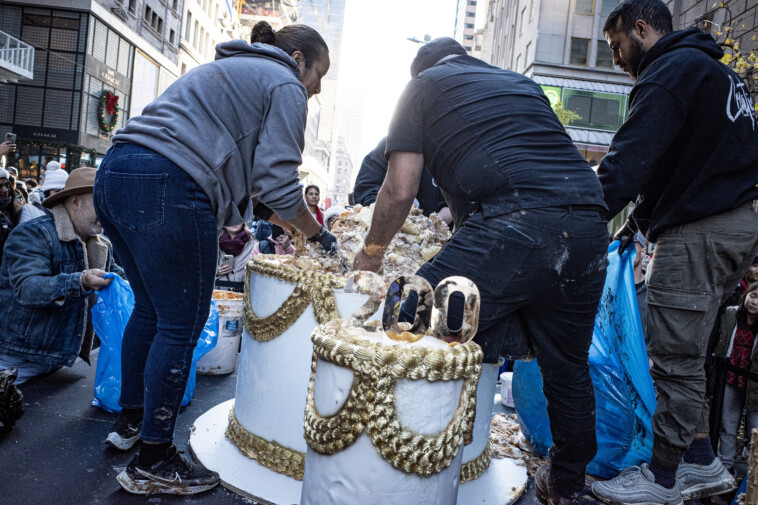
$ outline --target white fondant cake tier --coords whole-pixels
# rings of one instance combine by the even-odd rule
[[[477,397],[476,416],[473,431],[473,438],[472,442],[464,447],[463,456],[463,464],[474,461],[481,455],[488,445],[494,404],[499,366],[495,364],[490,364],[484,363],[482,366],[482,371],[477,388]]]
[[[236,418],[236,432],[256,437],[261,444],[272,442],[297,453],[302,474],[302,460],[307,448],[303,435],[303,421],[312,354],[311,333],[318,324],[313,303],[309,303],[301,315],[279,335],[264,341],[255,340],[251,335],[246,321],[239,360],[234,414]],[[484,364],[477,391],[477,409],[472,442],[463,449],[464,474],[468,479],[477,477],[489,460],[484,452],[487,446],[497,377],[497,367]],[[256,316],[263,318],[275,314],[295,291],[296,282],[281,275],[262,274],[262,269],[252,273],[248,266],[249,296],[245,302]],[[346,318],[368,299],[368,295],[344,292],[342,288],[326,288],[333,293],[338,314]],[[285,470],[270,464],[266,458],[257,458],[261,463],[275,470],[292,475],[290,466]],[[255,458],[255,451],[243,448],[239,437],[229,437],[246,454]],[[373,319],[380,319],[383,306],[374,314]],[[297,270],[284,268],[296,274]],[[311,278],[319,278],[318,273]]]
[[[347,447],[330,454],[322,454],[310,447],[306,453],[305,470],[301,500],[301,505],[351,505],[358,503],[369,505],[415,504],[420,505],[455,505],[460,475],[463,434],[467,425],[463,421],[458,430],[460,437],[452,449],[457,452],[448,465],[439,471],[403,471],[397,468],[380,453],[373,439],[364,433]],[[435,436],[445,431],[457,417],[463,420],[466,416],[468,396],[462,394],[465,379],[441,380],[395,378],[388,374],[390,368],[378,365],[375,360],[368,363],[363,372],[379,385],[386,382],[389,377],[394,379],[393,395],[392,401],[400,427],[410,435]],[[323,346],[319,345],[315,354],[319,356],[313,380],[313,407],[320,416],[333,420],[335,415],[349,405],[347,401],[352,390],[359,387],[355,379],[355,365],[341,366],[322,356]],[[314,338],[325,344],[342,345],[346,342],[364,342],[373,346],[377,355],[389,350],[411,357],[417,348],[435,349],[452,361],[457,358],[451,347],[433,337],[425,337],[411,344],[391,340],[382,332],[370,333],[354,328],[338,330],[337,322],[320,326],[314,332]],[[418,450],[416,445],[409,444],[405,440],[399,447],[393,446],[393,451]],[[480,371],[478,364],[471,367],[468,379],[476,382]],[[373,412],[380,408],[386,408],[386,403],[372,403],[368,399],[365,406]],[[369,425],[355,424],[369,430]],[[380,395],[381,391],[373,390],[372,394]]]
[[[303,415],[311,366],[312,346],[309,336],[318,324],[312,302],[294,323],[280,335],[267,341],[257,341],[245,328],[238,367],[235,409],[237,420],[247,430],[258,436],[304,454],[306,446],[303,436]],[[294,291],[296,284],[253,272],[250,279],[250,300],[254,313],[260,317],[266,317],[276,312]],[[346,293],[341,289],[333,289],[338,312],[342,314],[351,314],[368,299],[367,295],[356,293]]]

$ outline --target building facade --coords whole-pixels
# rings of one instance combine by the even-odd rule
[[[68,171],[81,165],[95,166],[110,146],[113,132],[124,125],[125,121],[175,80],[178,74],[176,66],[182,5],[183,0],[78,0],[19,0],[18,2],[0,4],[0,29],[35,48],[34,79],[0,84],[0,134],[9,131],[17,134],[18,149],[10,163],[17,166],[22,177],[39,177],[42,169],[50,159],[60,160]]]
[[[613,135],[626,118],[629,94],[633,83],[625,73],[614,67],[612,55],[601,29],[610,13],[621,0],[490,0],[481,37],[481,58],[491,64],[523,73],[539,83],[551,101],[577,113],[581,118],[570,121],[566,129],[587,160],[597,162],[606,153]],[[710,33],[731,52],[725,39],[737,44],[744,55],[758,47],[755,37],[758,32],[758,0],[729,0],[714,4],[705,0],[664,0],[672,13],[674,30],[696,26]],[[758,95],[758,68],[749,69],[746,80],[754,95]]]
[[[328,72],[321,82],[321,91],[320,95],[321,105],[319,123],[318,139],[333,145],[334,139],[334,131],[337,114],[337,87],[340,65],[340,59],[346,0],[308,0],[297,3],[297,22],[305,24],[317,30],[322,36],[329,47],[331,64]]]
[[[627,75],[614,67],[611,52],[602,33],[602,27],[608,15],[618,4],[619,0],[490,0],[482,38],[482,59],[493,65],[523,73],[539,83],[552,103],[573,111],[581,117],[568,123],[566,129],[581,152],[590,163],[597,163],[607,151],[614,133],[626,118],[627,98],[633,84]]]
[[[238,14],[231,0],[184,0],[184,7],[178,55],[178,68],[181,75],[201,64],[212,61],[215,56],[215,44],[242,37],[242,33]],[[249,30],[247,39],[249,41]]]
[[[456,10],[456,16],[454,32],[454,39],[460,43],[471,56],[474,53],[475,45],[475,22],[477,6],[477,0],[458,0]]]
[[[352,192],[353,184],[352,174],[353,172],[353,162],[350,154],[342,140],[339,140],[333,158],[334,175],[332,185],[332,191],[330,192],[332,205],[340,205],[344,206],[348,205],[348,195]]]

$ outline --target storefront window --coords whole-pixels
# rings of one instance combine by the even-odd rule
[[[568,89],[564,89],[564,107],[577,113],[583,119],[571,121],[569,126],[591,128],[603,130],[615,131],[623,124],[626,97],[624,95]]]
[[[15,165],[19,172],[19,178],[24,179],[31,178],[40,181],[42,173],[49,162],[53,160],[58,161],[65,169],[66,159],[66,149],[47,145],[38,146],[19,144],[17,150]]]

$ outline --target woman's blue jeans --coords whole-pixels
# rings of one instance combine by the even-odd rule
[[[172,441],[177,416],[189,376],[193,351],[209,314],[217,260],[217,233],[215,217],[209,199],[200,187],[180,167],[161,155],[135,144],[114,144],[105,157],[97,174],[94,192],[94,201],[97,215],[134,292],[135,306],[124,333],[122,345],[122,383],[120,405],[128,409],[145,408],[141,439],[148,442],[159,443]]]

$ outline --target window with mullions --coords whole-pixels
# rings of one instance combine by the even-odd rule
[[[576,65],[587,66],[588,62],[589,44],[589,39],[575,38],[571,38],[570,52],[569,59],[569,64]]]
[[[616,131],[621,125],[624,119],[626,96],[624,95],[569,89],[565,88],[563,92],[563,102],[565,108],[578,114],[583,119],[571,121],[569,126],[592,128],[603,130]]]
[[[602,0],[603,2],[602,8],[601,15],[606,16],[607,16],[612,12],[615,7],[619,5],[621,0]]]
[[[134,47],[125,39],[120,36],[101,21],[91,15],[90,20],[90,32],[87,53],[99,61],[108,65],[131,80],[134,54]]]
[[[594,0],[576,0],[575,9],[575,13],[580,14],[593,14],[594,10]]]
[[[611,51],[609,46],[605,40],[598,40],[597,44],[596,67],[603,68],[611,69],[614,67],[612,50]]]
[[[0,123],[10,125],[22,125],[70,130],[76,130],[78,125],[84,61],[86,50],[87,13],[8,5],[3,7],[0,19],[0,29],[12,34],[21,40],[35,46],[34,80],[15,83],[7,83],[0,87],[3,91],[0,101]]]

